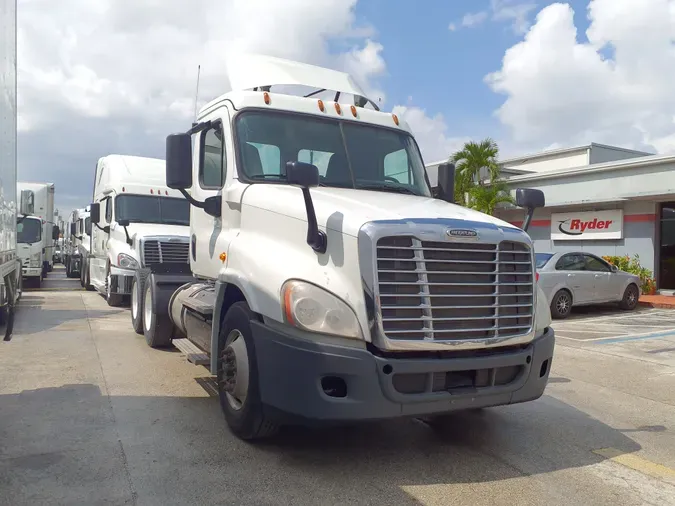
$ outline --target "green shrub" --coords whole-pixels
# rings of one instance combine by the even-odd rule
[[[643,294],[651,294],[655,289],[655,281],[650,270],[641,266],[640,263],[639,255],[635,254],[632,258],[627,255],[623,256],[603,256],[602,258],[606,261],[615,266],[620,270],[626,272],[639,276],[641,284],[640,289]]]

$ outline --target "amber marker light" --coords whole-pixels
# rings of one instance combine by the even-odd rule
[[[321,112],[325,112],[325,106],[322,100],[318,100],[318,105],[319,109]]]
[[[264,92],[263,95],[265,104],[270,106],[271,100],[270,96],[268,92]]]

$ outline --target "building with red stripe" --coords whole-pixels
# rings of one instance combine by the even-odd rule
[[[660,290],[675,290],[675,156],[658,155],[597,144],[545,152],[501,161],[504,175],[512,188],[537,188],[545,193],[547,207],[537,210],[528,231],[533,240],[536,252],[585,251],[600,255],[639,255],[642,265],[653,271]],[[520,227],[524,218],[523,210],[511,207],[499,209],[495,215]],[[436,163],[428,165],[427,169],[432,186],[436,183]]]

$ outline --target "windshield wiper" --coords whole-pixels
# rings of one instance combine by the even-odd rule
[[[412,195],[421,196],[420,194],[409,188],[404,186],[392,185],[383,183],[379,184],[366,184],[358,185],[355,189],[375,190],[388,191],[398,193],[408,194]]]

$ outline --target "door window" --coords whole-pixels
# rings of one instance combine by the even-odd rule
[[[604,262],[596,257],[589,255],[584,255],[585,263],[585,270],[589,271],[600,272],[610,272],[609,266]]]
[[[111,197],[106,197],[105,200],[105,217],[106,223],[110,223],[112,222],[113,210],[112,201]]]
[[[576,271],[580,271],[584,270],[585,266],[585,261],[583,255],[574,253],[570,254],[567,254],[560,258],[556,264],[556,270]]]
[[[201,138],[201,155],[199,173],[199,178],[200,186],[205,189],[219,189],[223,187],[225,176],[225,151],[222,124],[216,122],[215,126],[203,132]]]

